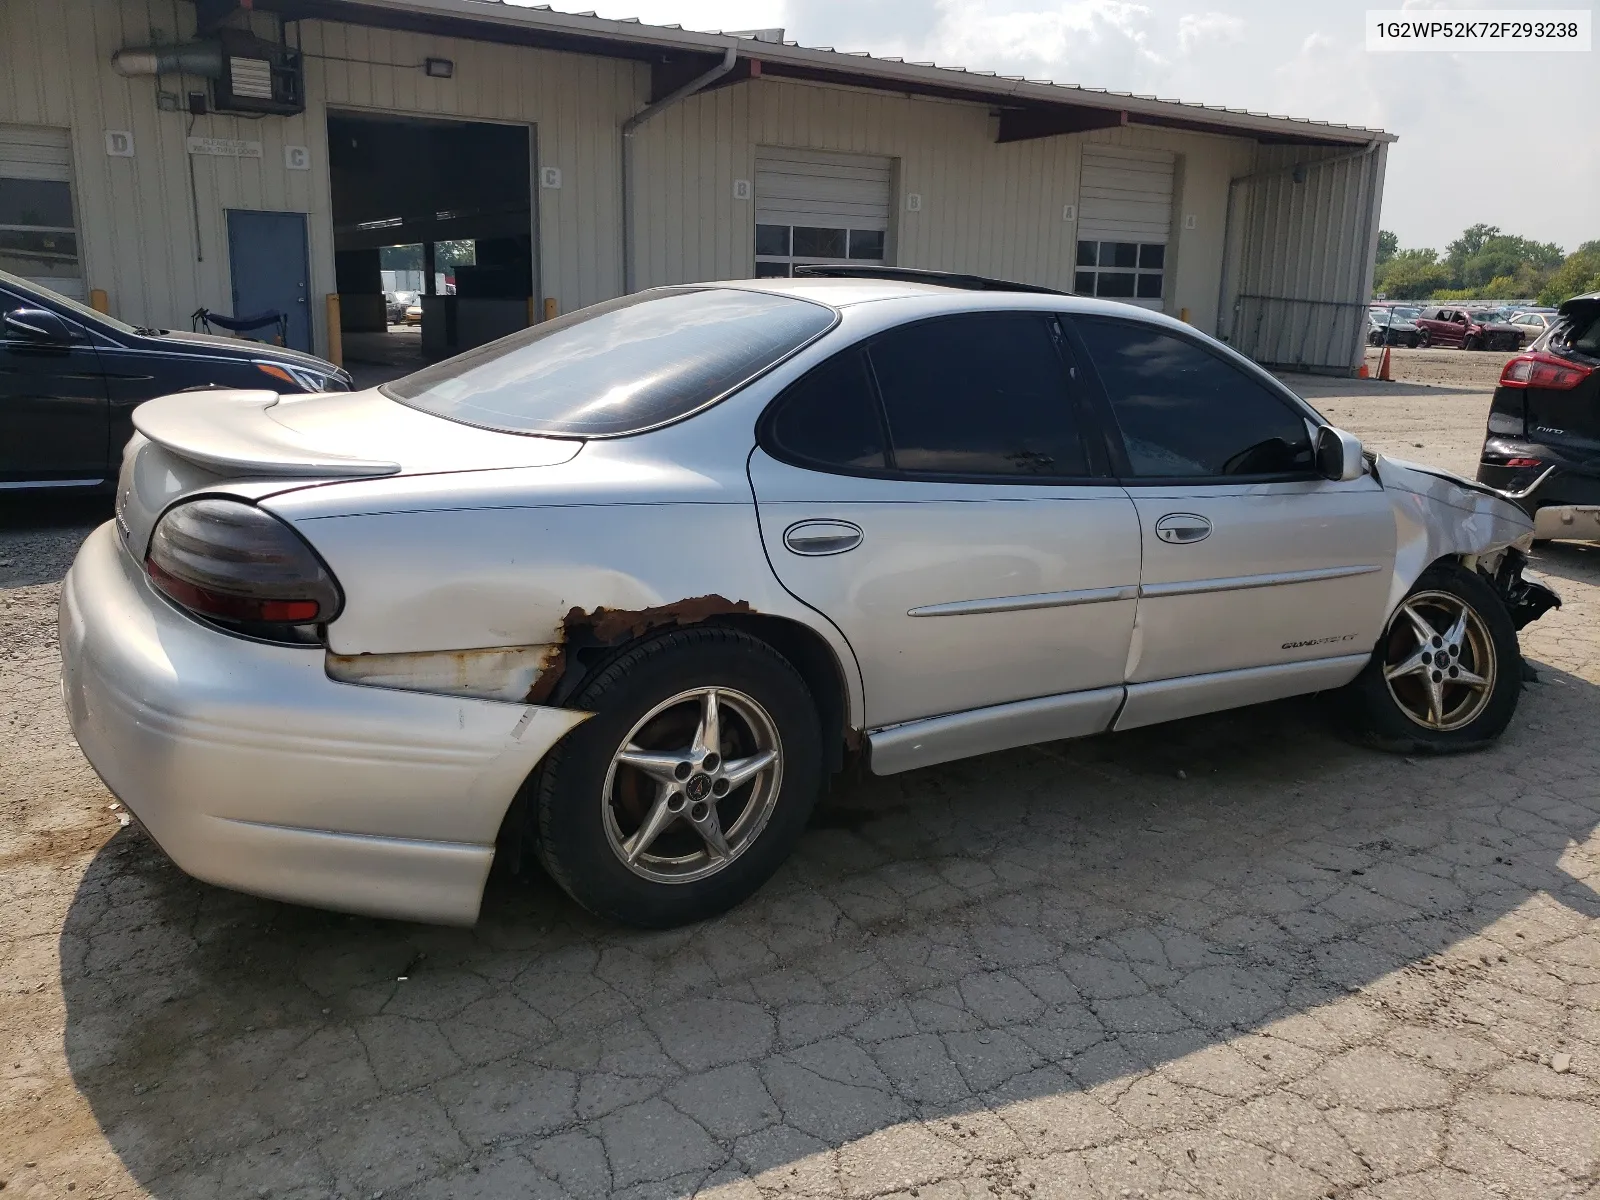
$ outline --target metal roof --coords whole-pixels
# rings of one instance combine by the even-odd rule
[[[1144,125],[1251,138],[1262,142],[1354,147],[1397,137],[1381,130],[1037,80],[822,47],[805,47],[793,41],[766,40],[765,32],[691,31],[675,25],[655,26],[633,19],[603,19],[592,12],[570,13],[491,0],[255,0],[255,8],[274,11],[289,19],[314,18],[649,61],[662,77],[653,90],[659,93],[672,81],[735,46],[743,68],[732,80],[761,75],[986,103],[1001,109],[1000,142],[1123,125]]]

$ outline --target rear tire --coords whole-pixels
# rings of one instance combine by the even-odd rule
[[[1498,595],[1483,578],[1455,563],[1438,563],[1425,570],[1389,621],[1368,665],[1347,690],[1348,716],[1359,739],[1384,750],[1405,753],[1451,753],[1485,748],[1503,732],[1515,712],[1522,684],[1522,661],[1515,628]]]
[[[815,702],[795,668],[767,644],[737,630],[703,627],[671,632],[630,649],[580,689],[571,706],[596,713],[550,753],[533,783],[539,857],[552,878],[580,904],[603,918],[640,927],[668,928],[714,916],[740,903],[765,883],[796,847],[820,789],[821,733]]]

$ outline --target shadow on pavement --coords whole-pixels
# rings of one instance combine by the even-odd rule
[[[673,1198],[728,1178],[804,1187],[820,1161],[844,1175],[890,1169],[869,1135],[917,1134],[935,1157],[954,1145],[977,1120],[1037,1154],[1113,1138],[1105,1108],[1083,1092],[1309,1013],[1477,935],[1503,918],[1552,924],[1600,917],[1600,897],[1562,868],[1562,854],[1596,828],[1595,687],[1546,667],[1504,742],[1488,754],[1415,761],[1360,750],[1335,738],[1315,701],[1290,702],[1075,743],[1054,743],[849,787],[831,797],[795,859],[753,902],[720,919],[673,933],[640,933],[596,923],[544,880],[495,887],[476,930],[449,930],[344,917],[233,895],[186,879],[135,829],[117,835],[91,865],[60,936],[68,1056],[74,1080],[128,1172],[154,1196],[328,1196],[605,1195],[631,1188]],[[1456,978],[1442,1003],[1483,1008],[1491,967]]]
[[[23,495],[0,496],[0,587],[17,587],[56,582],[63,578],[82,541],[95,527],[112,517],[113,501],[109,494],[71,494],[45,492]]]

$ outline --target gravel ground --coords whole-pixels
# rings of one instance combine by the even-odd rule
[[[59,703],[53,621],[61,571],[101,508],[54,503],[0,512],[0,894],[8,898],[0,954],[0,1179],[8,1197],[596,1197],[1361,1197],[1367,1200],[1600,1197],[1600,837],[1600,752],[1600,562],[1591,548],[1551,547],[1537,563],[1567,601],[1525,635],[1538,674],[1506,739],[1489,753],[1438,760],[1385,757],[1340,742],[1315,701],[1288,702],[1115,736],[1034,747],[840,789],[825,804],[796,858],[756,900],[729,916],[672,934],[639,934],[594,923],[544,881],[497,884],[472,932],[348,918],[237,896],[186,879],[119,811],[71,742]],[[1469,470],[1487,405],[1484,392],[1297,380],[1327,414],[1385,450]]]

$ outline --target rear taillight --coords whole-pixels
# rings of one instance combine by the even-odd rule
[[[253,636],[293,642],[317,641],[316,627],[334,618],[342,600],[335,580],[315,552],[290,526],[256,506],[231,499],[205,498],[176,505],[161,518],[153,532],[145,565],[153,584],[178,605],[205,619]]]
[[[1522,388],[1533,387],[1557,390],[1568,390],[1574,388],[1592,373],[1593,368],[1582,366],[1542,351],[1521,354],[1506,363],[1500,379],[1501,386]]]

